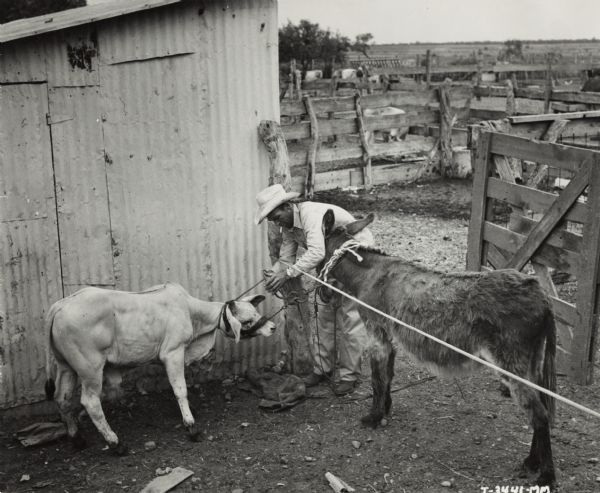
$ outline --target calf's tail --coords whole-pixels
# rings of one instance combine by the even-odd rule
[[[45,392],[47,400],[53,400],[56,389],[55,383],[56,369],[56,360],[54,354],[54,348],[52,332],[53,324],[56,313],[58,311],[57,304],[53,304],[45,318],[44,327],[47,339],[46,356],[46,375],[47,379],[45,385]]]
[[[550,310],[547,315],[546,330],[546,338],[544,360],[543,366],[542,385],[545,388],[553,392],[556,392],[556,347],[557,341],[555,320],[553,314]],[[548,412],[550,423],[553,423],[555,412],[555,398],[543,393],[541,399]]]

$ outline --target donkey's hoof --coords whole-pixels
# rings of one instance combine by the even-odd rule
[[[530,456],[529,455],[522,463],[519,469],[519,477],[524,478],[530,475],[539,471],[540,465],[539,460]]]
[[[127,446],[121,442],[118,442],[120,443],[108,445],[112,453],[117,456],[125,456],[129,454],[129,450]]]
[[[87,442],[79,432],[77,432],[74,436],[70,438],[71,442],[73,446],[76,450],[81,450],[87,447]]]
[[[368,426],[374,429],[378,427],[380,424],[383,417],[384,416],[375,416],[371,414],[369,414],[361,418],[361,423],[366,426]]]
[[[548,486],[553,490],[556,485],[556,479],[554,471],[545,471],[547,472],[542,472],[536,481],[536,485],[541,486]]]

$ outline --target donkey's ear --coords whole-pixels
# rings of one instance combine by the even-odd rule
[[[346,229],[347,233],[353,236],[360,232],[374,220],[374,213],[369,213],[365,218],[355,221],[346,225]]]
[[[333,230],[335,222],[335,218],[334,213],[332,209],[328,209],[324,215],[323,218],[323,222],[322,227],[324,235],[324,236],[328,236],[331,232]]]

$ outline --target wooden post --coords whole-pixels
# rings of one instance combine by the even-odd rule
[[[481,50],[478,50],[477,55],[477,68],[476,79],[475,83],[476,89],[475,93],[477,101],[481,101],[481,96],[477,88],[482,85],[482,54]]]
[[[426,86],[428,90],[431,86],[431,50],[428,49],[426,52]]]
[[[518,80],[515,72],[512,72],[511,75],[511,81],[513,86],[513,90],[515,91],[517,90],[519,86],[518,84]]]
[[[305,198],[309,199],[313,199],[314,192],[316,169],[316,159],[319,143],[319,135],[318,122],[311,99],[308,95],[304,95],[303,99],[306,110],[310,120],[310,127],[311,143],[307,159],[307,167],[304,194]]]
[[[416,56],[415,67],[418,69],[422,68],[421,67],[421,58],[420,54],[417,54]],[[420,84],[422,83],[423,79],[422,74],[418,73],[416,75],[416,81]]]
[[[383,94],[386,94],[390,88],[390,82],[389,77],[387,73],[383,73],[381,74],[380,75],[380,82],[381,80],[382,90]]]
[[[516,110],[515,96],[514,91],[513,85],[511,80],[507,79],[506,81],[506,110],[507,116],[511,116],[515,114]]]
[[[474,171],[472,190],[472,195],[473,199],[471,212],[470,223],[468,230],[467,270],[474,271],[480,271],[483,264],[483,253],[484,247],[483,232],[485,220],[489,213],[490,204],[487,195],[488,178],[492,171],[493,164],[490,153],[491,139],[491,134],[488,132],[478,134],[477,142],[472,149],[472,159]]]
[[[583,243],[581,255],[582,276],[578,280],[576,305],[580,314],[579,326],[575,328],[573,339],[570,349],[571,353],[570,362],[567,372],[569,378],[579,384],[591,384],[593,379],[593,370],[598,342],[598,318],[600,306],[600,290],[598,290],[598,279],[600,258],[600,160],[595,156],[590,168],[588,201],[589,211],[589,218],[583,233]]]
[[[294,99],[295,95],[295,80],[296,64],[296,60],[292,59],[290,63],[289,87],[289,95],[290,99]]]
[[[438,92],[440,115],[440,173],[442,177],[455,176],[452,152],[452,134],[453,118],[450,99],[451,79],[446,79],[443,84],[438,87]]]
[[[300,276],[288,281],[281,290],[284,296],[284,301],[289,306],[285,313],[285,336],[288,347],[288,359],[287,364],[291,372],[297,375],[310,373],[313,367],[312,348],[310,344],[311,338],[311,332],[314,328],[314,318],[311,313],[311,307]],[[291,181],[288,152],[284,136],[280,126],[277,122],[265,120],[259,124],[259,135],[267,149],[270,163],[269,185],[280,183],[288,192],[291,187]],[[274,223],[268,221],[268,237],[269,253],[272,264],[277,263],[282,240],[281,229]],[[297,308],[292,304],[298,302]]]
[[[551,55],[547,53],[547,61],[546,80],[545,84],[544,105],[544,113],[549,113],[550,108],[550,104],[552,93],[552,62]]]
[[[364,122],[361,104],[361,98],[359,92],[355,96],[355,108],[359,130],[360,139],[363,150],[363,173],[365,189],[370,190],[372,187],[372,175],[371,156],[369,144],[366,138],[366,130]]]

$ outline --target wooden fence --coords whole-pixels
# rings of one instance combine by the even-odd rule
[[[455,176],[458,172],[452,157],[452,141],[456,145],[466,145],[466,128],[460,129],[454,127],[455,120],[466,121],[471,112],[469,106],[471,90],[458,86],[444,85],[431,90],[415,92],[400,91],[383,94],[361,95],[357,93],[352,96],[316,98],[305,95],[302,100],[284,100],[281,104],[281,116],[282,130],[287,144],[292,178],[292,188],[309,196],[316,190],[353,186],[359,187],[398,180],[409,181],[438,172],[444,176]],[[367,134],[379,131],[388,131],[397,128],[410,129],[404,140],[387,142],[369,139]],[[405,114],[373,116],[365,116],[365,110],[396,106],[405,110]]]
[[[541,141],[541,139],[555,140],[562,116],[546,115],[545,120],[533,117],[512,121],[510,128],[504,130],[517,135],[484,130],[490,125],[479,125],[471,129],[474,171],[471,220],[468,241],[467,270],[510,268],[531,269],[551,296],[557,321],[559,345],[559,369],[576,382],[586,384],[592,381],[598,329],[599,302],[598,295],[598,269],[600,250],[600,152]],[[560,170],[571,176],[561,193],[556,193],[530,179],[538,173],[540,165]],[[573,131],[583,131],[585,127],[600,124],[600,115],[589,116],[590,121],[573,116],[569,124]],[[511,171],[516,163],[527,163],[532,175],[519,181]],[[557,290],[552,277],[557,273],[566,273],[571,281],[562,292]],[[498,215],[499,205],[509,206],[504,218]]]

